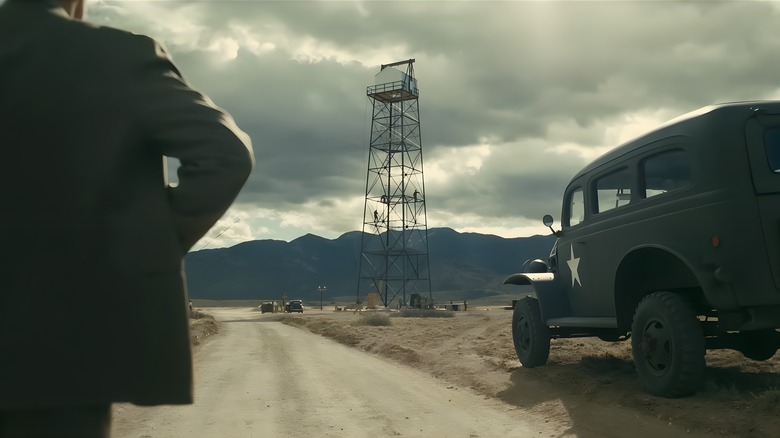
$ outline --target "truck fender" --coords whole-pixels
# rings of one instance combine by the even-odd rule
[[[533,287],[535,296],[539,302],[542,318],[545,321],[554,318],[570,316],[570,309],[565,286],[555,275],[555,273],[548,272],[546,273],[521,273],[513,274],[504,280],[504,284],[525,285],[529,285]]]

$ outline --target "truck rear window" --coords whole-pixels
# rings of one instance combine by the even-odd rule
[[[645,197],[648,198],[671,191],[681,189],[690,186],[691,182],[691,171],[690,160],[687,154],[684,150],[675,149],[663,152],[652,156],[642,161],[643,181],[645,193]]]
[[[780,173],[780,127],[773,128],[770,128],[765,131],[764,138],[764,144],[768,162],[770,169],[775,173]]]
[[[595,183],[596,191],[596,196],[598,203],[598,212],[601,213],[628,204],[631,198],[631,191],[632,181],[631,174],[627,167],[597,179]]]

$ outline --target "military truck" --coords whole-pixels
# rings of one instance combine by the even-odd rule
[[[524,368],[546,365],[552,338],[597,337],[605,341],[631,340],[633,360],[645,391],[666,398],[693,394],[702,384],[706,349],[736,349],[751,360],[767,360],[774,355],[780,343],[777,330],[780,325],[780,102],[760,101],[721,104],[705,107],[670,121],[655,130],[611,150],[574,175],[563,194],[560,230],[553,230],[553,217],[547,214],[542,221],[558,237],[547,260],[528,261],[524,270],[505,279],[506,284],[531,285],[533,291],[515,303],[511,330],[517,355]]]

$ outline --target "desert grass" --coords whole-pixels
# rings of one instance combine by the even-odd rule
[[[767,390],[752,394],[759,408],[765,411],[772,412],[776,412],[780,406],[780,388],[768,388]]]
[[[455,317],[455,313],[451,311],[446,311],[430,309],[426,309],[422,310],[418,309],[403,309],[396,313],[392,315],[405,318],[414,317],[426,318],[435,317],[444,318]]]
[[[193,346],[199,345],[204,340],[208,337],[217,334],[219,331],[219,324],[212,315],[195,310],[194,309],[190,321],[190,339]]]
[[[379,313],[374,313],[362,317],[356,320],[351,323],[355,326],[391,326],[391,321],[388,315]]]
[[[193,308],[193,309],[190,314],[190,319],[196,320],[205,318],[209,318],[214,319],[211,315],[200,310],[196,309]]]

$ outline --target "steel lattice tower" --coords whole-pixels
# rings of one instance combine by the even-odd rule
[[[367,95],[373,106],[365,197],[358,292],[358,301],[369,293],[378,291],[384,306],[417,304],[409,301],[419,298],[432,302],[429,269],[425,191],[423,175],[423,161],[418,100],[419,93],[413,70],[414,58],[381,66],[375,85],[367,87]],[[396,69],[406,65],[406,72]]]

